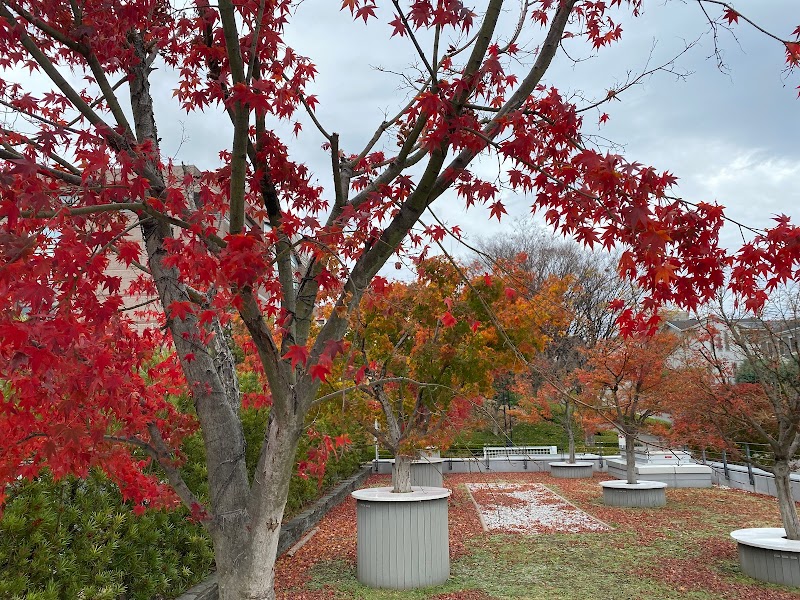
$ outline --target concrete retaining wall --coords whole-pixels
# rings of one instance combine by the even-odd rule
[[[697,487],[701,488],[711,487],[713,470],[706,465],[696,464],[668,465],[664,464],[636,464],[637,481],[655,481],[665,483],[671,487]],[[612,459],[607,461],[609,474],[619,479],[626,479],[627,468],[625,461]]]
[[[282,524],[278,549],[278,555],[282,554],[299,541],[303,534],[317,524],[328,511],[339,504],[353,491],[362,485],[365,480],[373,471],[373,464],[364,467],[355,475],[341,482],[328,493],[315,502],[310,508],[291,520]],[[213,574],[203,581],[182,594],[175,600],[218,600],[217,576]]]
[[[550,470],[549,463],[554,462],[563,462],[567,457],[563,454],[534,456],[528,459],[506,458],[442,458],[441,472],[445,476],[451,473],[521,472],[546,472]],[[606,471],[606,459],[594,454],[578,454],[575,460],[592,462],[594,471]],[[393,459],[381,459],[373,462],[375,472],[383,474],[390,474],[392,470]]]
[[[218,595],[217,579],[216,574],[212,574],[202,582],[194,586],[176,599],[177,600],[218,600],[219,594]]]
[[[757,468],[752,468],[754,484],[750,483],[747,466],[728,464],[728,477],[726,477],[723,462],[707,462],[706,464],[712,468],[712,481],[716,484],[773,496],[777,496],[774,475]],[[800,501],[800,474],[791,474],[790,478],[792,482],[792,491],[795,501]]]

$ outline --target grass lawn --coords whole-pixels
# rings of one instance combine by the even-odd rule
[[[356,540],[355,501],[351,498],[328,514],[319,525],[319,531],[293,557],[283,556],[277,565],[276,586],[280,598],[303,600],[356,598],[370,600],[437,599],[485,600],[514,598],[535,600],[720,599],[761,600],[800,600],[800,590],[760,583],[740,573],[735,543],[728,532],[743,527],[781,526],[775,498],[726,489],[668,489],[666,507],[654,509],[612,508],[603,506],[600,482],[608,477],[596,475],[592,480],[560,480],[543,473],[454,474],[445,478],[445,484],[454,491],[449,503],[451,577],[445,585],[413,591],[374,590],[359,584],[356,578]],[[542,484],[613,529],[582,533],[541,533],[533,534],[484,532],[465,483],[517,482]],[[367,485],[388,485],[388,476],[372,476]]]

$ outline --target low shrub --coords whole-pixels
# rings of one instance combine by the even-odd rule
[[[153,600],[175,597],[208,575],[213,567],[213,552],[210,540],[203,527],[187,519],[188,511],[182,508],[173,511],[149,510],[138,516],[123,500],[116,485],[98,470],[84,480],[68,477],[56,482],[46,473],[35,481],[21,481],[8,490],[8,498],[0,524],[0,597],[4,600]],[[321,495],[322,491],[356,472],[364,458],[362,449],[351,449],[339,452],[328,461],[322,481],[293,474],[284,519],[289,519]],[[186,438],[183,449],[186,460],[181,470],[189,487],[202,499],[207,498],[206,468],[202,442],[199,432]],[[247,464],[252,475],[268,416],[268,409],[243,409],[242,416],[247,448]],[[297,453],[298,460],[304,460],[311,442],[304,436]]]
[[[86,480],[68,477],[56,482],[47,474],[32,482],[21,482],[11,488],[0,526],[0,598],[18,600],[57,600],[66,599],[119,600],[170,598],[205,577],[214,561],[210,542],[202,527],[188,521],[184,510],[169,511],[151,510],[137,516],[122,500],[118,488],[101,473],[94,470]]]

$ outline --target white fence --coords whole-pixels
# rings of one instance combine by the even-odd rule
[[[496,458],[523,459],[539,456],[558,455],[558,450],[557,446],[512,446],[502,447],[484,446],[483,450],[484,454],[484,459]]]

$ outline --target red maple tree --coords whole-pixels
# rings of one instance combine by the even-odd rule
[[[758,315],[719,303],[711,314],[699,319],[697,329],[686,337],[684,351],[679,355],[686,368],[692,370],[691,386],[685,395],[677,397],[671,409],[674,420],[672,435],[677,440],[699,447],[724,448],[733,460],[748,463],[773,474],[782,523],[788,539],[800,540],[800,518],[792,491],[791,475],[796,468],[796,457],[800,446],[800,293],[794,285],[781,288],[772,293],[763,311]],[[761,451],[750,455],[748,442],[758,442]]]
[[[625,452],[627,483],[636,484],[635,445],[640,435],[652,429],[651,417],[670,409],[674,397],[684,395],[689,379],[680,366],[671,362],[671,357],[678,347],[680,341],[674,336],[663,332],[653,335],[639,334],[602,340],[595,346],[587,351],[587,365],[575,373],[582,386],[580,397],[581,405],[594,411],[617,429],[626,440]]]
[[[442,239],[442,225],[420,226],[422,213],[450,190],[467,205],[482,204],[498,219],[505,212],[500,186],[534,196],[533,205],[553,226],[587,244],[623,245],[621,271],[648,291],[647,311],[666,301],[693,308],[719,291],[726,268],[733,273],[731,287],[750,307],[762,304],[767,287],[796,274],[799,252],[798,229],[783,217],[732,255],[717,244],[723,208],[705,203],[691,204],[669,195],[675,176],[586,146],[581,137],[582,115],[544,78],[563,38],[583,38],[597,50],[621,37],[612,9],[639,12],[642,0],[535,0],[523,4],[520,26],[507,42],[497,28],[504,0],[489,0],[479,14],[459,0],[393,2],[392,28],[413,47],[422,71],[408,77],[417,87],[409,103],[380,125],[364,149],[351,149],[317,118],[311,87],[316,66],[287,45],[282,34],[293,9],[289,0],[172,4],[164,0],[0,0],[0,103],[8,113],[0,126],[0,380],[0,479],[6,484],[19,475],[31,477],[47,464],[57,474],[99,466],[115,477],[126,496],[143,505],[164,497],[162,481],[142,469],[149,460],[157,461],[177,497],[203,516],[214,543],[221,600],[272,598],[275,555],[295,449],[306,416],[366,288],[385,284],[377,274],[393,254],[424,254],[427,239]],[[156,120],[173,118],[151,89],[155,68],[173,78],[173,98],[185,111],[220,111],[231,121],[221,169],[196,172],[171,164],[162,149]],[[232,311],[238,313],[257,349],[273,403],[255,474],[247,474],[235,364],[223,331]],[[175,386],[191,394],[206,449],[210,500],[202,509],[180,475],[176,447],[192,423],[173,409],[166,394]],[[295,121],[298,109],[308,111],[323,137],[332,172],[326,191],[315,184],[308,167],[292,159],[275,123]],[[142,271],[133,286],[159,315],[158,329],[138,329],[123,305],[127,293],[110,269],[114,260]],[[372,0],[348,0],[342,5],[371,28],[382,13]],[[499,180],[483,178],[469,167],[480,155],[496,157],[505,170]],[[791,68],[800,60],[798,30],[781,43]],[[317,329],[315,311],[323,299],[334,303],[329,319]],[[46,83],[41,93],[18,82],[24,70]],[[527,61],[527,71],[518,78],[508,67]],[[628,330],[638,322],[626,312]]]

